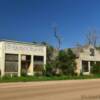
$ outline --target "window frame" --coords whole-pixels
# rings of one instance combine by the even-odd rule
[[[8,54],[8,53],[5,53],[5,71],[6,73],[18,73],[18,54]],[[16,67],[17,68],[9,67],[9,65],[7,66],[7,63],[9,63],[9,64],[11,63],[13,64],[16,63],[16,65],[14,67]],[[17,59],[12,59],[10,57],[6,58],[8,55],[10,56],[13,55],[14,58],[14,55],[16,56]],[[10,70],[9,71],[7,67],[9,67],[9,69],[15,69],[10,71]],[[10,58],[9,60],[8,58]],[[17,67],[16,66],[17,66]]]

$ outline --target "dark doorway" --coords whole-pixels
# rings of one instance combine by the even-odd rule
[[[29,67],[30,67],[31,60],[31,56],[29,55],[22,55],[21,58],[21,74],[23,75],[27,75]]]
[[[85,72],[89,72],[88,61],[82,61],[82,71]]]

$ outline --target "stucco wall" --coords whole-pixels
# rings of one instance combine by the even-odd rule
[[[0,70],[2,74],[4,71],[4,45],[5,43],[4,42],[0,42]]]
[[[1,66],[2,54],[2,43],[0,43],[0,69],[1,71]]]
[[[23,44],[19,43],[7,42],[5,42],[5,52],[8,53],[14,53],[19,54],[17,53],[24,54],[28,54],[37,55],[41,55],[45,56],[46,54],[46,47],[45,46],[37,45],[24,44],[22,43]]]
[[[90,49],[91,47],[88,48],[83,50],[84,51],[80,53],[80,59],[90,61],[100,61],[100,51],[95,49],[94,50],[94,56],[91,56],[90,53]]]
[[[20,76],[21,72],[20,74],[21,70],[21,55],[30,55],[32,57],[30,67],[29,66],[31,74],[33,75],[33,64],[34,66],[33,57],[34,55],[41,56],[45,57],[44,58],[44,66],[45,68],[46,60],[46,46],[41,45],[37,45],[30,43],[19,42],[13,41],[8,42],[10,41],[1,41],[0,44],[0,62],[1,76],[4,76],[5,74],[5,55],[6,53],[11,54],[18,54],[19,55],[18,58],[19,56],[18,65],[18,76]]]
[[[83,49],[80,53],[79,51],[79,56],[76,60],[76,67],[77,67],[76,71],[78,75],[81,71],[82,69],[82,61],[87,61],[88,62],[89,72],[84,72],[85,74],[89,74],[90,73],[90,69],[91,65],[90,67],[90,62],[93,61],[95,62],[100,61],[100,51],[96,49],[92,46],[91,45],[85,48],[83,48]],[[90,52],[91,47],[94,51],[94,55],[91,55],[91,50]]]

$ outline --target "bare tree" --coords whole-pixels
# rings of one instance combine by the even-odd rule
[[[87,43],[88,44],[90,45],[91,43],[91,33],[90,32],[86,35]]]
[[[89,32],[86,36],[87,42],[90,46],[91,43],[95,48],[96,46],[98,37],[97,36],[96,31],[93,31]]]
[[[60,50],[61,44],[61,36],[59,36],[57,31],[57,27],[54,27],[54,35],[57,40],[58,44],[58,50]]]

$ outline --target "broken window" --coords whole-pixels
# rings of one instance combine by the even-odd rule
[[[34,56],[34,71],[37,72],[42,72],[43,70],[44,58],[43,56]]]

